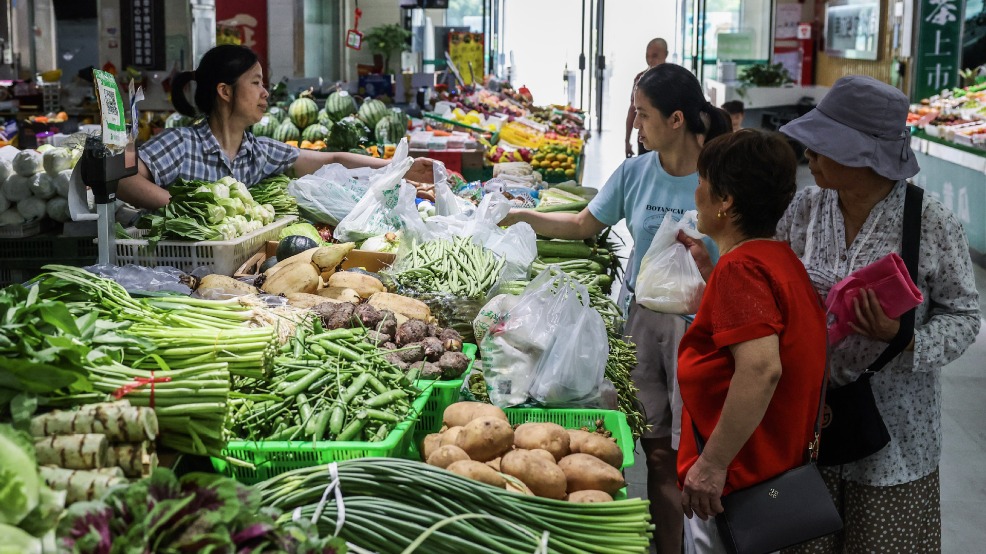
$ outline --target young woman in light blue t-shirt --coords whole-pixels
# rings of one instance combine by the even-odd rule
[[[635,127],[641,140],[650,153],[626,160],[614,173],[588,207],[577,214],[545,213],[521,209],[513,210],[501,224],[527,222],[539,235],[574,240],[589,238],[625,218],[634,241],[634,251],[627,269],[626,287],[632,292],[640,261],[665,216],[680,218],[685,211],[695,209],[694,192],[698,185],[697,159],[705,141],[731,131],[729,115],[707,102],[697,78],[681,66],[666,63],[645,71],[634,91]],[[685,322],[678,316],[653,312],[630,301],[624,335],[632,338],[638,349],[638,365],[632,373],[650,428],[641,441],[647,458],[648,472],[648,492],[655,531],[655,542],[659,552],[679,552],[681,547],[682,515],[676,477],[676,449],[681,405],[675,378],[677,346],[685,330]]]

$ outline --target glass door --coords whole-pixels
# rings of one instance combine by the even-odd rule
[[[680,39],[685,49],[683,64],[694,72],[700,81],[718,78],[717,62],[734,62],[739,71],[752,64],[765,63],[770,60],[770,47],[773,28],[774,5],[772,0],[683,0]]]

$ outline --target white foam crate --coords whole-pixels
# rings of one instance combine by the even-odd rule
[[[248,259],[269,240],[276,240],[282,228],[296,221],[297,216],[286,216],[256,231],[229,241],[179,241],[171,240],[159,241],[154,248],[147,241],[140,238],[147,235],[148,230],[138,229],[128,229],[133,239],[118,239],[116,243],[117,265],[131,264],[150,267],[161,266],[173,266],[188,273],[198,267],[207,266],[216,274],[231,275]]]

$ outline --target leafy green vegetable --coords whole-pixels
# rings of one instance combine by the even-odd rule
[[[267,178],[250,188],[250,192],[256,202],[263,205],[268,204],[274,207],[276,215],[279,217],[289,215],[298,215],[297,199],[286,191],[291,179],[283,175],[278,175]]]
[[[16,526],[39,504],[39,491],[41,484],[34,456],[33,446],[28,438],[8,425],[0,424],[0,523]]]
[[[16,527],[4,524],[0,524],[0,554],[42,554],[43,550],[41,540]]]

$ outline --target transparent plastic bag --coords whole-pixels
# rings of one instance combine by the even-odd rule
[[[415,204],[416,189],[402,179],[413,163],[413,159],[405,157],[401,160],[396,159],[372,176],[369,189],[363,197],[335,229],[334,236],[341,241],[361,241],[371,237],[400,230],[408,218],[420,219]]]
[[[531,398],[551,405],[576,405],[582,400],[598,401],[608,352],[608,343],[604,324],[598,313],[589,306],[589,297],[586,288],[562,272],[547,268],[531,282],[515,305],[506,312],[498,323],[490,327],[481,343],[484,376],[490,390],[491,403],[501,407],[523,404]],[[577,351],[571,354],[564,352],[571,349]]]
[[[705,282],[694,259],[686,247],[676,239],[678,231],[682,230],[694,238],[700,238],[704,236],[696,230],[697,212],[693,210],[685,213],[678,222],[666,215],[650,246],[641,261],[636,282],[635,293],[636,302],[646,308],[657,312],[683,315],[697,313],[705,287]]]

